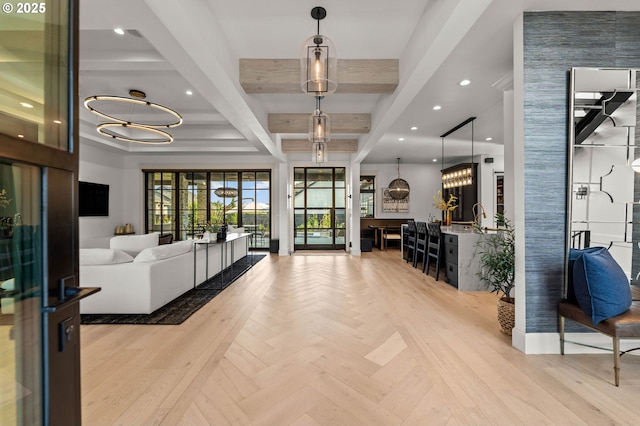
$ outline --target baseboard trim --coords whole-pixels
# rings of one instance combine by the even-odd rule
[[[527,354],[560,354],[560,346],[559,333],[529,333],[523,334],[514,329],[512,344],[515,348]],[[565,333],[565,354],[600,354],[610,352],[612,347],[612,338],[599,333]],[[630,349],[640,347],[640,339],[623,339],[620,344],[621,352]],[[638,355],[638,351],[629,353]],[[583,345],[595,346],[596,347],[581,346]]]

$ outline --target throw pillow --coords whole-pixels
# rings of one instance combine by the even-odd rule
[[[192,240],[187,240],[185,241],[181,241],[171,244],[163,245],[144,249],[137,255],[133,261],[138,263],[143,262],[148,262],[166,259],[190,252],[194,244]]]
[[[574,291],[579,305],[586,314],[591,316],[593,324],[596,325],[602,321],[621,314],[630,308],[632,299],[629,280],[622,268],[618,265],[606,248],[600,248],[596,250],[583,252],[574,263],[573,276]]]
[[[90,248],[86,249],[80,249],[79,254],[79,261],[80,265],[103,265],[125,263],[133,261],[133,257],[121,250],[116,249],[94,248]]]
[[[171,244],[173,241],[173,234],[168,233],[170,234],[165,234],[159,235],[159,241],[158,245]]]
[[[146,248],[158,246],[159,237],[159,233],[149,233],[151,234],[116,236],[111,238],[110,243],[110,248],[122,250],[134,257],[144,249]]]
[[[577,249],[571,248],[569,252],[568,267],[567,297],[567,301],[574,303],[578,303],[575,294],[573,282],[573,270],[575,262],[582,255],[587,252],[592,252],[600,249],[603,247],[589,247],[582,249]]]

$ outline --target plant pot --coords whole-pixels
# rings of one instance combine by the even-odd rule
[[[498,316],[498,320],[500,327],[500,331],[508,335],[512,335],[512,330],[515,325],[515,307],[514,298],[509,298],[503,297],[498,300],[497,306]]]

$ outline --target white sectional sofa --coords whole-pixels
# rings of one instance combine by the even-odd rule
[[[101,291],[80,301],[80,310],[81,314],[149,314],[222,270],[222,266],[228,267],[233,260],[237,261],[247,254],[247,234],[230,234],[226,243],[208,244],[195,244],[191,240],[165,245],[158,245],[158,234],[113,237],[109,249],[101,248],[80,249],[80,287],[101,287]],[[227,253],[226,260],[222,260],[223,248]],[[208,268],[208,277],[205,275]]]

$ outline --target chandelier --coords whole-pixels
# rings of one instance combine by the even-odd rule
[[[400,158],[397,158],[398,167],[398,178],[390,182],[388,190],[390,197],[396,200],[401,200],[407,198],[410,192],[410,188],[408,182],[400,178]]]
[[[137,89],[130,89],[129,94],[132,98],[106,95],[96,95],[88,97],[84,100],[85,107],[94,114],[110,122],[97,124],[97,131],[104,136],[127,142],[146,144],[169,144],[173,141],[173,137],[163,129],[173,128],[182,124],[183,120],[181,115],[175,111],[165,106],[144,100],[147,94]],[[144,114],[144,119],[136,120],[134,114]],[[128,107],[127,112],[122,109]]]
[[[325,96],[335,92],[337,85],[337,61],[333,44],[329,38],[320,34],[320,21],[326,17],[326,10],[321,7],[314,7],[311,11],[311,17],[317,21],[317,34],[307,39],[303,45],[301,59],[301,85],[303,92],[315,97],[316,101],[315,109],[309,118],[308,138],[312,145],[312,160],[319,164],[327,161],[327,143],[331,140],[330,125],[330,116],[321,110],[321,101]]]

